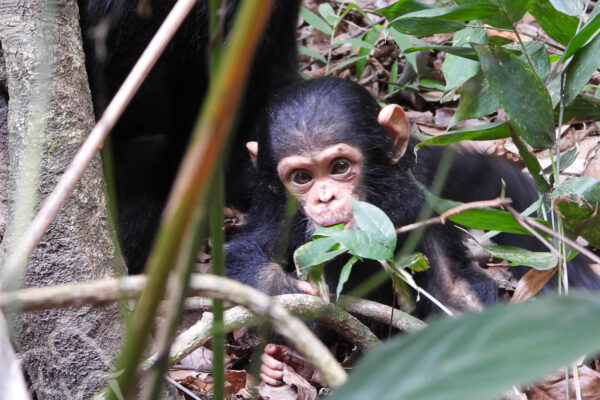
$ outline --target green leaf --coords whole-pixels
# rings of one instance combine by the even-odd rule
[[[486,46],[477,44],[471,44],[479,56],[481,65],[487,80],[514,127],[527,142],[535,148],[547,148],[552,146],[554,141],[554,121],[550,96],[546,88],[531,67],[503,48],[497,47],[490,49]]]
[[[600,100],[586,95],[578,95],[575,99],[569,106],[565,108],[563,118],[565,123],[566,122],[574,120],[579,121],[596,121],[600,120]],[[558,115],[558,106],[555,111],[555,114]]]
[[[583,3],[579,0],[550,0],[555,9],[564,14],[571,16],[577,16],[583,13]]]
[[[557,11],[548,0],[535,0],[532,5],[529,11],[534,17],[536,21],[550,37],[561,44],[566,46],[574,35],[577,33],[578,19],[564,14]]]
[[[578,51],[582,47],[593,37],[597,35],[600,27],[600,14],[599,12],[587,21],[583,27],[570,41],[566,49],[563,57],[566,60]]]
[[[482,19],[497,14],[500,10],[496,4],[484,3],[476,3],[472,4],[453,7],[431,8],[412,12],[396,18],[392,23],[405,18],[425,18],[438,21],[438,20],[451,21],[467,21],[475,19]]]
[[[404,19],[398,19],[390,25],[399,32],[402,33],[412,35],[427,36],[439,33],[455,32],[459,30],[464,29],[466,25],[463,23],[446,20],[436,20],[429,18],[408,18],[400,17]]]
[[[431,35],[436,33],[449,32],[455,32],[466,27],[464,23],[456,21],[468,21],[474,19],[485,19],[486,17],[497,16],[500,10],[496,4],[478,3],[455,7],[431,8],[413,12],[398,17],[391,21],[391,25],[400,32],[407,34],[422,35]]]
[[[445,89],[445,85],[441,82],[437,80],[428,78],[424,78],[419,80],[419,87],[438,90],[442,91]]]
[[[320,54],[316,51],[305,46],[299,44],[298,48],[299,52],[308,56],[316,59],[324,63],[325,65],[328,61]]]
[[[485,230],[492,230],[511,233],[530,235],[530,233],[517,222],[511,214],[505,211],[489,208],[475,209],[466,210],[458,214],[450,216],[449,220],[453,222],[464,226],[470,228]],[[433,194],[419,182],[415,180],[415,182],[425,196],[427,201],[432,207],[436,213],[440,214],[465,203],[443,199]],[[538,222],[548,226],[546,221],[539,219],[534,219]]]
[[[590,79],[596,68],[600,67],[600,35],[598,35],[588,44],[576,53],[566,69],[566,78],[564,94],[564,103],[568,105],[578,96]]]
[[[396,18],[405,14],[412,12],[426,9],[433,8],[432,6],[415,0],[398,0],[392,4],[387,7],[376,10],[378,12],[384,15],[389,22]]]
[[[553,254],[549,252],[533,252],[514,246],[492,245],[483,245],[482,247],[494,257],[507,260],[516,265],[522,265],[531,267],[540,270],[548,270],[554,268],[558,262],[558,258]]]
[[[572,148],[560,154],[559,162],[560,168],[559,173],[563,171],[573,164],[576,159],[577,155],[577,147],[572,147]],[[547,166],[549,167],[544,168],[543,173],[546,175],[551,174],[553,170],[551,165]]]
[[[395,59],[390,69],[389,81],[388,88],[388,94],[393,93],[396,89],[396,85],[398,81],[398,59]]]
[[[305,279],[308,275],[308,269],[313,266],[319,265],[332,259],[338,255],[344,253],[348,249],[342,248],[332,251],[328,251],[340,246],[338,246],[338,241],[330,237],[325,237],[309,242],[301,246],[294,252],[293,258],[297,269],[300,273],[300,279]]]
[[[531,6],[532,0],[504,0],[496,2],[498,5],[503,12],[503,13],[509,20],[511,22],[515,24],[520,20]]]
[[[317,228],[313,234],[313,239],[316,239],[322,237],[326,237],[331,236],[338,232],[338,231],[342,231],[344,228],[344,223],[340,223],[335,225],[325,227],[321,226],[317,227]]]
[[[553,203],[554,208],[561,217],[568,228],[577,235],[580,235],[595,247],[600,248],[600,216],[598,212],[600,205],[600,182],[592,178],[586,177],[580,178],[572,178],[566,181],[554,190],[549,197],[554,200]]]
[[[367,56],[368,55],[364,55],[360,56],[356,56],[346,60],[338,64],[333,68],[328,71],[328,75],[339,69],[341,69],[347,66],[348,65],[355,63],[361,60],[366,60]]]
[[[596,351],[600,344],[600,297],[593,295],[573,294],[561,297],[557,296],[541,298],[524,304],[498,306],[481,312],[436,320],[427,327],[412,335],[399,336],[378,347],[361,360],[353,371],[346,384],[333,392],[332,400],[397,399],[424,400],[440,399],[447,400],[480,400],[493,399],[513,385],[518,386],[532,382],[568,364],[582,355]]]
[[[386,214],[382,210],[375,206],[366,202],[359,201],[352,199],[352,204],[354,219],[358,227],[363,231],[379,239],[381,244],[383,245],[392,252],[394,251],[396,246],[397,234],[394,226],[392,222]]]
[[[332,238],[350,251],[354,255],[364,258],[378,260],[389,259],[393,257],[393,252],[383,244],[381,242],[381,237],[360,230],[346,229],[335,234]]]
[[[538,76],[542,81],[546,79],[550,72],[550,68],[549,55],[547,50],[545,46],[542,42],[536,41],[525,42],[525,48],[527,52],[530,56],[533,62],[535,70]],[[520,59],[526,62],[526,58],[525,54],[520,55]]]
[[[415,71],[419,73],[419,67],[416,60],[416,54],[408,54],[412,52],[412,48],[416,47],[420,47],[424,46],[424,42],[412,36],[401,33],[392,27],[388,29],[390,35],[394,41],[403,52],[406,58],[412,66]]]
[[[499,12],[497,14],[481,19],[481,21],[494,27],[503,28],[511,28],[511,23],[506,17],[503,13]],[[458,5],[484,4],[495,3],[497,4],[502,2],[495,2],[488,0],[457,0],[454,2]]]
[[[359,49],[358,56],[363,58],[356,60],[356,75],[358,80],[361,77],[367,62],[367,57],[371,50],[374,46],[380,34],[381,29],[377,26],[375,26],[372,28],[363,35],[362,40],[363,41],[371,45],[373,47],[362,47]]]
[[[341,270],[336,291],[336,300],[338,299],[343,289],[344,284],[346,283],[349,278],[351,271],[353,265],[358,261],[359,257],[353,255],[346,263]]]
[[[429,262],[427,258],[423,253],[419,252],[412,254],[401,257],[399,261],[395,263],[401,267],[399,268],[409,268],[416,272],[421,272],[426,270],[430,268]]]
[[[355,47],[365,48],[371,50],[375,49],[375,45],[371,43],[361,40],[357,38],[350,38],[338,41],[332,44],[332,47],[337,47],[344,44],[349,44]]]
[[[452,125],[459,121],[474,118],[478,118],[495,112],[501,105],[493,92],[482,71],[481,71],[463,85],[461,91],[461,95],[458,108],[450,123]]]
[[[300,16],[310,25],[314,28],[328,35],[332,35],[332,30],[330,26],[322,19],[311,11],[304,7],[300,7]]]
[[[318,9],[319,13],[325,20],[329,25],[333,26],[338,22],[339,18],[339,17],[334,11],[332,6],[328,3],[323,3],[319,5]]]
[[[468,80],[477,74],[480,68],[479,61],[465,60],[458,56],[447,54],[441,68],[446,81],[445,91],[447,92],[459,87]],[[465,44],[470,42],[481,43],[486,43],[487,37],[485,30],[481,29],[477,29],[469,27],[455,33],[453,47],[460,47]]]
[[[579,204],[570,200],[560,198],[554,201],[554,208],[560,216],[564,223],[575,235],[580,236],[587,240],[593,247],[600,248],[600,215],[598,215],[598,209],[586,202]]]
[[[452,131],[447,134],[437,136],[417,144],[415,150],[428,145],[446,145],[465,140],[492,140],[510,137],[510,133],[507,121],[498,121],[493,123]]]

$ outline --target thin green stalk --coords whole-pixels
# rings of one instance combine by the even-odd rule
[[[328,51],[327,62],[325,68],[325,75],[328,75],[329,71],[330,63],[332,54],[332,50],[333,50],[331,45],[334,41],[335,36],[335,32],[341,20],[340,15],[341,15],[341,11],[343,8],[345,4],[346,0],[343,0],[338,9],[336,12],[336,17],[337,17],[336,21],[333,25],[332,28],[332,32],[330,36],[330,45]]]
[[[264,0],[260,2],[241,2],[238,21],[234,26],[230,41],[224,51],[220,68],[206,98],[199,121],[195,127],[193,136],[164,213],[161,226],[147,264],[148,283],[140,297],[127,329],[124,345],[115,363],[116,375],[115,380],[110,382],[107,399],[116,400],[118,391],[126,398],[131,395],[137,382],[136,372],[145,349],[149,333],[154,323],[158,306],[165,293],[167,281],[183,237],[188,230],[191,217],[203,198],[232,124],[231,114],[237,110],[241,95],[240,88],[244,86],[250,67],[253,53],[259,41],[270,13],[273,0]]]
[[[211,193],[209,207],[209,221],[212,244],[211,258],[212,274],[219,276],[224,276],[224,259],[223,248],[224,244],[223,225],[224,190],[223,163],[223,157],[221,156],[214,174],[211,186]],[[212,370],[213,384],[213,398],[220,400],[225,398],[225,374],[224,325],[223,318],[224,306],[222,301],[214,299],[213,304],[212,346],[213,356]],[[215,84],[215,78],[221,59],[223,30],[226,4],[225,0],[211,0],[209,16],[210,20],[209,29],[211,37],[210,70],[211,84]]]
[[[210,230],[212,241],[211,259],[212,271],[213,275],[224,276],[224,255],[223,248],[224,244],[223,223],[224,191],[224,182],[222,168],[218,168],[215,173],[211,188],[211,200],[209,206],[209,212]],[[224,307],[222,301],[215,299],[213,302],[212,312],[213,312],[212,340],[213,362],[212,368],[213,380],[213,398],[219,400],[224,399],[225,395],[224,329],[223,317]]]
[[[518,40],[528,62],[530,66],[534,72],[536,71],[534,63],[530,55],[527,51],[523,41],[516,27],[516,23],[512,23],[512,29],[516,36]]]

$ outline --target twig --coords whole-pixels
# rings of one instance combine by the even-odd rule
[[[53,221],[69,195],[100,148],[107,135],[114,126],[169,42],[195,3],[195,0],[179,0],[175,5],[131,71],[82,146],[73,159],[54,189],[47,198],[22,237],[17,239],[18,244],[7,260],[4,269],[10,271],[15,270],[26,262],[30,254],[37,245],[46,230]]]
[[[440,215],[426,220],[403,226],[395,230],[398,233],[403,233],[414,230],[421,227],[434,224],[444,224],[450,217],[467,210],[491,207],[500,207],[509,204],[511,200],[508,198],[498,198],[490,200],[478,201],[463,204],[448,210]]]
[[[189,390],[184,386],[177,382],[169,376],[165,376],[166,381],[173,385],[183,392],[188,396],[194,400],[201,400],[200,398],[195,395],[194,394],[194,393]]]
[[[559,260],[563,260],[561,253],[556,249],[552,245],[530,226],[531,220],[525,218],[518,212],[513,208],[508,205],[505,205],[506,210],[510,212],[513,217],[518,223],[528,231],[536,238],[554,254]]]
[[[419,330],[426,326],[425,322],[402,311],[380,303],[371,300],[367,300],[349,296],[341,296],[337,305],[351,313],[367,317],[385,324],[390,324],[390,315],[392,315],[391,321],[392,327],[401,331],[412,332]]]
[[[532,219],[527,218],[527,223],[535,228],[540,230],[562,241],[585,256],[590,260],[596,263],[600,263],[600,258],[585,248],[574,241],[566,237],[555,232],[551,229],[543,225]]]

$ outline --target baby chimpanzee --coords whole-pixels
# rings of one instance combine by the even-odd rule
[[[429,147],[419,150],[417,159],[414,153],[414,140],[409,138],[409,123],[402,109],[396,105],[389,105],[381,110],[374,98],[360,85],[338,78],[328,77],[298,83],[279,92],[272,100],[263,124],[259,141],[246,144],[259,173],[259,184],[255,190],[246,228],[227,246],[227,275],[272,295],[293,292],[315,293],[312,285],[292,277],[294,250],[309,240],[316,227],[343,223],[346,230],[355,225],[350,199],[364,200],[382,209],[397,227],[415,222],[425,203],[425,197],[410,177],[409,173],[426,186],[430,186],[436,173],[442,154],[439,148]],[[416,283],[451,309],[478,308],[497,301],[498,291],[496,283],[478,264],[474,263],[464,244],[464,235],[451,224],[427,226],[416,250],[426,254],[431,267],[414,275]],[[517,167],[502,159],[472,153],[455,156],[442,193],[443,197],[464,202],[496,198],[501,192],[501,179],[506,183],[506,195],[512,199],[514,207],[522,211],[538,198],[532,180],[522,174]],[[344,287],[347,292],[380,270],[379,263],[371,260],[362,260],[354,265],[349,280]],[[571,284],[598,289],[600,280],[581,260],[575,269],[572,264],[570,274]],[[287,192],[298,198],[299,211],[289,231],[289,240],[281,240]],[[526,236],[502,234],[495,239],[501,244],[515,244],[536,251],[545,251],[535,239]],[[277,381],[277,346],[271,346],[272,350],[264,360],[263,379]],[[329,287],[336,287],[341,268],[348,259],[342,256],[326,265],[325,272]],[[388,283],[372,291],[367,297],[385,304],[393,304],[392,285]],[[437,310],[435,305],[422,297],[417,303],[415,314],[421,318]],[[280,243],[289,243],[281,265],[275,261]],[[407,236],[399,235],[397,248],[401,248]]]

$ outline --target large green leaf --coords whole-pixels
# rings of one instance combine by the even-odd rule
[[[539,78],[543,81],[549,75],[550,69],[549,55],[545,45],[539,41],[531,41],[525,43],[525,48],[533,62],[535,70]],[[521,60],[526,61],[526,55],[522,54],[520,57]]]
[[[310,25],[314,28],[326,34],[331,35],[332,33],[332,29],[329,24],[322,19],[311,11],[304,7],[300,7],[300,16]]]
[[[419,66],[416,59],[416,54],[411,54],[413,53],[412,48],[424,46],[424,42],[417,38],[416,37],[399,32],[391,26],[388,30],[393,40],[404,53],[405,56],[412,66],[415,72],[419,73]],[[428,49],[423,48],[424,51]]]
[[[594,179],[587,177],[580,178],[572,178],[566,181],[553,191],[549,196],[553,201],[554,208],[561,217],[568,228],[577,235],[581,236],[594,246],[600,249],[600,217],[598,208],[600,207],[600,182]]]
[[[499,12],[497,14],[481,19],[481,21],[494,27],[503,28],[511,28],[511,23],[506,17],[503,13]],[[488,0],[457,0],[454,2],[458,5],[484,4],[489,4],[491,3],[496,4],[498,3]]]
[[[457,88],[471,78],[476,75],[480,67],[477,61],[466,60],[461,57],[450,54],[447,54],[442,66],[442,70],[446,83],[445,91],[447,92]],[[454,40],[453,47],[460,47],[465,44],[470,42],[481,43],[486,43],[487,39],[486,30],[469,27],[455,33],[453,38]]]
[[[374,26],[368,31],[363,35],[362,40],[370,46],[368,46],[363,46],[359,49],[358,56],[359,57],[356,61],[356,75],[359,80],[361,77],[367,62],[367,57],[371,50],[374,45],[378,38],[381,30],[379,26]]]
[[[400,17],[403,19],[398,19],[390,25],[395,29],[401,33],[412,35],[426,36],[440,33],[455,32],[459,30],[464,29],[466,25],[464,23],[447,20],[442,20],[438,19],[436,20],[429,18],[416,18],[412,17],[408,18]]]
[[[394,20],[393,22],[407,18],[426,18],[434,20],[459,21],[467,21],[475,19],[482,19],[497,14],[500,10],[496,4],[488,3],[479,3],[453,7],[431,8],[412,12],[404,15]]]
[[[578,95],[575,99],[569,106],[564,109],[564,114],[563,116],[564,122],[568,122],[572,120],[583,121],[596,121],[600,120],[600,100],[584,95]],[[557,106],[555,113],[558,116],[559,111]]]
[[[447,134],[437,136],[425,141],[418,143],[415,149],[417,150],[423,146],[432,145],[446,145],[465,140],[493,140],[510,137],[510,133],[507,121],[498,121],[493,123],[452,131]]]
[[[480,229],[482,230],[497,231],[530,235],[530,233],[517,222],[511,214],[505,211],[488,208],[483,209],[470,209],[449,217],[451,221],[469,228]],[[432,207],[436,213],[440,214],[465,203],[443,199],[435,195],[425,188],[422,184],[415,180],[417,185],[425,195],[427,201]],[[548,225],[546,221],[540,219],[536,219],[537,222]]]
[[[584,8],[582,0],[550,0],[555,9],[564,14],[571,16],[577,16],[582,13]]]
[[[306,279],[308,275],[310,266],[311,267],[322,264],[330,260],[347,251],[345,248],[339,248],[338,242],[334,239],[330,237],[324,237],[308,242],[301,246],[294,252],[293,259],[298,271],[300,272],[300,279]]]
[[[600,35],[598,35],[588,44],[576,53],[566,69],[567,74],[566,78],[564,94],[564,103],[568,105],[579,95],[581,91],[588,82],[591,76],[600,65]]]
[[[593,37],[597,35],[600,27],[600,13],[597,13],[589,19],[583,27],[570,41],[565,51],[564,56],[565,61],[574,54],[582,47]]]
[[[559,12],[553,7],[549,0],[535,0],[532,5],[529,11],[534,17],[536,21],[551,38],[566,46],[577,31],[578,19]]]
[[[521,136],[534,148],[547,148],[552,146],[554,141],[554,123],[551,100],[548,91],[535,72],[525,63],[508,51],[500,47],[495,47],[491,49],[483,45],[471,44],[478,54],[486,78],[513,125]]]
[[[547,297],[523,304],[498,306],[477,314],[471,314],[437,320],[415,334],[398,337],[379,347],[362,359],[352,373],[347,383],[333,393],[332,400],[374,399],[385,400],[397,399],[410,400],[481,400],[492,399],[512,386],[529,383],[546,375],[571,362],[583,354],[594,352],[600,347],[600,297],[593,295],[573,294],[567,297]]]
[[[397,234],[394,226],[392,222],[386,214],[382,210],[375,206],[366,202],[363,202],[352,199],[352,204],[354,219],[358,227],[361,230],[379,239],[381,244],[382,244],[388,249],[393,252],[396,246]]]
[[[405,14],[425,9],[433,8],[433,6],[420,2],[416,0],[398,0],[392,4],[387,7],[376,10],[378,12],[382,14],[386,17],[389,22]]]
[[[500,104],[496,96],[493,92],[482,71],[463,84],[458,108],[451,121],[451,125],[454,125],[456,122],[468,119],[481,117],[490,114],[500,108]]]
[[[393,257],[393,252],[380,241],[380,237],[361,230],[346,229],[335,234],[331,237],[347,249],[354,255],[364,258],[378,260],[389,259]]]
[[[494,245],[483,245],[482,247],[494,257],[507,260],[516,265],[520,265],[529,266],[538,270],[548,270],[554,268],[558,262],[558,258],[553,254],[549,252],[535,252],[526,250],[516,246]]]
[[[502,11],[503,15],[507,17],[509,21],[515,24],[520,20],[531,6],[532,0],[504,0],[496,2]]]

